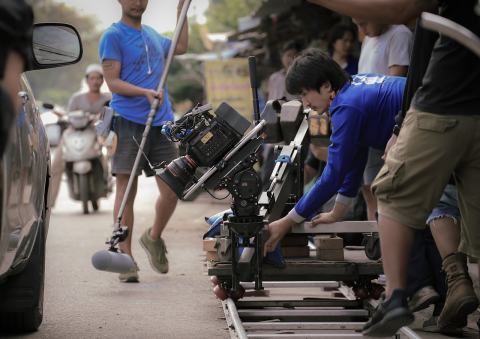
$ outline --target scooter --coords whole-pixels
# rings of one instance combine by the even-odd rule
[[[70,196],[74,200],[83,202],[83,213],[88,215],[89,211],[88,203],[90,200],[94,211],[99,209],[98,202],[99,198],[106,197],[112,190],[112,177],[109,170],[109,163],[106,154],[102,146],[97,139],[97,136],[92,125],[93,117],[89,112],[79,111],[73,111],[68,113],[69,128],[63,133],[62,140],[62,148],[63,158]]]

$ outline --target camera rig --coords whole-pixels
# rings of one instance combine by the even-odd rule
[[[216,288],[215,293],[224,299],[229,294],[239,298],[243,295],[243,289],[240,285],[240,281],[255,281],[255,290],[262,290],[262,275],[263,245],[268,236],[268,223],[285,215],[303,195],[303,163],[308,147],[308,123],[300,101],[291,101],[282,105],[277,101],[269,101],[260,119],[256,89],[256,80],[254,58],[249,58],[252,88],[254,102],[254,125],[251,131],[243,136],[251,124],[224,101],[212,114],[213,105],[197,106],[175,122],[166,122],[161,131],[170,141],[177,142],[185,150],[187,155],[174,160],[168,164],[165,162],[156,166],[156,174],[169,185],[180,199],[188,198],[199,187],[212,191],[226,189],[232,196],[231,207],[232,215],[224,215],[224,222],[216,243],[217,252],[222,261],[232,261],[232,277]],[[262,192],[262,180],[253,167],[258,160],[257,151],[266,138],[273,143],[272,138],[281,138],[287,145],[277,147],[279,158],[271,178],[271,184],[267,192]],[[197,167],[210,167],[201,178],[194,177]],[[272,131],[281,115],[284,131]],[[267,133],[271,133],[270,139]]]
[[[255,61],[254,57],[249,57],[250,72],[254,105],[254,122],[252,130],[245,135],[250,123],[224,101],[213,113],[213,105],[197,106],[175,122],[166,122],[161,132],[170,140],[178,143],[185,150],[187,155],[174,160],[168,164],[165,162],[155,166],[156,174],[169,185],[180,199],[186,199],[199,187],[209,191],[226,189],[232,196],[231,207],[232,214],[223,216],[223,222],[215,247],[220,260],[224,262],[231,262],[230,278],[222,274],[222,280],[212,279],[215,285],[214,292],[222,301],[230,296],[235,300],[243,296],[244,290],[240,282],[255,282],[255,290],[262,290],[262,276],[263,246],[269,235],[268,224],[285,216],[295,205],[303,195],[304,162],[310,142],[319,145],[327,145],[330,134],[330,122],[327,115],[312,114],[304,109],[299,99],[281,103],[279,99],[268,101],[260,117],[258,106]],[[285,143],[275,148],[277,160],[270,178],[270,186],[266,192],[261,192],[262,180],[253,167],[258,160],[257,151],[262,143],[276,143],[281,141]],[[210,167],[201,178],[194,177],[197,167]]]
[[[258,159],[257,151],[265,138],[265,134],[258,135],[267,122],[261,120],[250,132],[243,136],[250,124],[247,120],[226,103],[223,103],[211,114],[212,105],[197,107],[186,114],[175,123],[170,122],[165,124],[162,130],[169,140],[179,142],[181,147],[185,149],[187,155],[174,160],[168,164],[164,163],[157,166],[156,174],[169,185],[180,199],[185,199],[197,189],[202,187],[207,190],[219,190],[226,189],[232,196],[231,209],[233,215],[225,216],[224,231],[220,238],[221,247],[226,247],[224,252],[231,252],[228,256],[241,265],[238,248],[245,247],[242,258],[248,254],[256,253],[256,257],[249,260],[258,263],[263,260],[263,250],[261,238],[262,230],[267,229],[267,223],[261,214],[258,202],[262,186],[261,178],[253,168]],[[198,166],[211,167],[199,180],[195,176],[195,172]],[[255,270],[256,282],[261,290],[261,265],[254,264]],[[235,267],[233,267],[232,278],[232,286],[234,290],[240,286]],[[247,249],[255,247],[252,252]],[[238,242],[241,237],[243,242]]]

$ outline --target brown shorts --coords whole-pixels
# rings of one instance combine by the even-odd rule
[[[458,198],[461,217],[461,238],[460,251],[476,258],[480,258],[480,116],[452,115],[441,115],[422,112],[414,109],[409,109],[396,143],[389,151],[385,164],[378,174],[372,186],[372,191],[378,200],[378,213],[415,229],[424,229],[428,217],[440,199],[452,173],[454,172],[458,190]]]

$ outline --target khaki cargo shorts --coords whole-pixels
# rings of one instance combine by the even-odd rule
[[[423,229],[430,214],[439,201],[452,173],[454,173],[458,191],[458,199],[461,216],[461,238],[460,251],[476,258],[480,258],[480,116],[452,115],[441,115],[422,112],[414,109],[409,109],[396,143],[389,151],[385,164],[378,174],[372,186],[372,191],[378,200],[378,213],[415,229]]]

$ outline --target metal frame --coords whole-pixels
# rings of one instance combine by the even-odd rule
[[[378,232],[378,225],[376,221],[345,221],[341,222],[337,222],[329,224],[320,224],[312,227],[312,222],[305,222],[297,224],[292,227],[292,233],[320,234],[325,233],[325,234],[338,233],[369,233]]]
[[[295,281],[291,281],[281,282],[278,281],[274,282],[264,282],[262,287],[275,288],[289,288],[312,287],[321,287],[336,288],[340,287],[340,283],[336,281],[323,281],[315,282]],[[246,289],[253,289],[255,285],[253,282],[241,282],[240,284]]]
[[[337,331],[361,331],[365,323],[364,319],[373,314],[378,302],[370,298],[362,302],[356,298],[351,289],[345,286],[339,286],[339,290],[348,299],[290,300],[242,300],[235,302],[230,298],[222,302],[231,338],[267,338],[271,339],[296,338],[360,338],[364,336],[360,333],[345,333]],[[408,327],[402,327],[393,338],[400,339],[404,338],[417,339],[422,339]],[[323,282],[298,282],[299,287],[318,287]],[[296,282],[289,282],[287,286],[282,286],[269,282],[265,282],[266,286],[274,287],[292,287]],[[292,309],[295,307],[334,307],[334,309]],[[349,302],[351,307],[357,305],[357,309],[338,309],[345,306]],[[263,331],[271,332],[280,331],[279,333],[259,333],[246,331]],[[316,321],[304,321],[305,317],[314,317]],[[283,307],[283,309],[262,309],[268,307]],[[296,333],[292,331],[308,331],[311,333]],[[261,321],[266,318],[275,319],[271,321]],[[278,321],[279,318],[291,320],[289,321]],[[246,318],[251,321],[242,322],[242,318]],[[332,317],[342,321],[331,321]],[[258,321],[252,322],[253,318]]]

